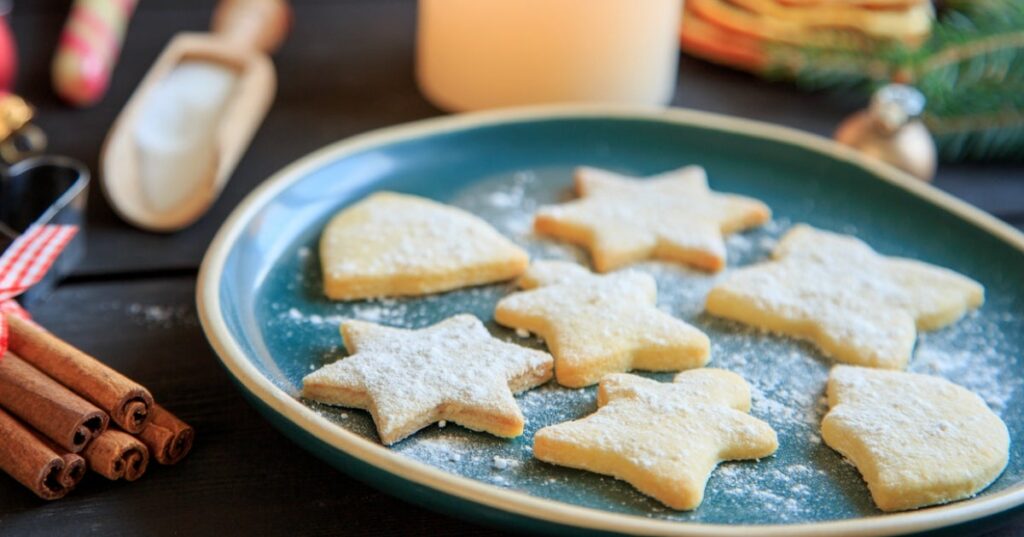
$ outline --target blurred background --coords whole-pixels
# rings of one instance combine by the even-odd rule
[[[634,84],[658,87],[619,98],[630,102],[665,103],[782,124],[830,137],[846,119],[866,109],[874,92],[889,82],[909,83],[924,95],[923,121],[938,143],[940,165],[936,185],[1017,225],[1024,223],[1024,183],[1019,162],[1024,150],[1024,6],[1013,0],[946,1],[934,4],[925,0],[853,0],[835,3],[810,0],[692,0],[685,5],[653,0],[630,24],[614,26],[617,16],[587,18],[580,13],[622,10],[618,0],[554,0],[551,15],[520,18],[510,32],[522,38],[513,42],[482,41],[481,25],[507,25],[513,15],[488,16],[486,5],[522,11],[536,2],[477,2],[424,0],[420,10],[439,22],[461,13],[462,27],[447,28],[433,23],[419,55],[432,54],[432,79],[419,71],[429,98],[417,84],[417,3],[413,0],[293,0],[290,32],[273,57],[278,86],[270,111],[212,211],[222,216],[267,175],[314,149],[358,132],[463,109],[529,102],[529,91],[535,91],[533,101],[574,100],[571,89],[602,73],[559,71],[557,60],[546,65],[551,78],[574,78],[560,89],[543,88],[543,65],[532,70],[492,60],[491,73],[515,71],[531,74],[536,86],[507,97],[509,103],[460,103],[457,92],[483,73],[458,73],[458,68],[484,57],[531,65],[552,51],[525,45],[552,28],[564,38],[553,45],[583,43],[583,49],[564,51],[566,58],[589,58],[615,73],[655,72]],[[49,136],[49,152],[74,157],[96,171],[104,136],[168,41],[181,31],[208,32],[214,3],[200,0],[143,0],[133,13],[107,89],[95,104],[76,108],[56,95],[50,66],[73,3],[66,0],[15,1],[8,17],[18,57],[13,89],[37,108],[34,122]],[[89,252],[75,274],[85,275],[117,270],[173,271],[194,268],[223,216],[206,217],[179,234],[156,236],[137,233],[118,219],[95,187],[89,196]],[[635,33],[644,16],[659,22],[655,38]],[[156,240],[164,256],[131,247]],[[681,15],[683,53],[676,57],[680,34],[675,25]],[[620,47],[596,47],[610,35]],[[602,95],[581,95],[576,100],[601,100]],[[931,158],[911,150],[910,160]],[[645,50],[658,61],[638,60]],[[629,54],[609,57],[608,53],[626,48]],[[477,49],[457,48],[476,39]]]

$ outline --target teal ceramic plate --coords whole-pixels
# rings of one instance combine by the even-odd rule
[[[298,443],[343,470],[396,495],[448,513],[520,528],[686,535],[815,535],[827,532],[872,535],[918,532],[970,522],[1004,511],[1024,502],[1024,416],[1020,406],[1024,341],[1024,236],[985,214],[883,165],[868,162],[829,141],[783,128],[688,111],[575,108],[546,108],[450,117],[382,130],[341,142],[305,158],[274,176],[239,206],[213,241],[202,269],[197,298],[205,331],[228,371],[259,409]],[[716,276],[655,262],[638,265],[658,278],[660,307],[702,328],[713,340],[711,365],[737,371],[753,385],[753,414],[771,423],[781,438],[777,455],[759,462],[724,463],[710,478],[704,503],[693,512],[673,512],[614,479],[543,464],[531,458],[531,438],[538,428],[584,415],[594,410],[594,389],[572,390],[550,384],[517,397],[528,421],[526,435],[505,441],[452,426],[429,428],[391,449],[380,446],[366,412],[314,405],[297,398],[303,375],[344,355],[337,329],[342,318],[357,318],[405,327],[423,327],[462,311],[490,322],[495,301],[512,290],[506,283],[415,299],[330,303],[320,293],[317,238],[328,217],[376,189],[409,192],[451,203],[478,214],[539,258],[587,259],[578,250],[530,235],[530,215],[537,206],[567,198],[572,168],[581,163],[645,176],[694,162],[706,167],[713,189],[758,197],[774,208],[775,220],[761,229],[734,236],[727,242],[731,268],[765,259],[776,239],[796,222],[858,235],[883,253],[916,258],[955,269],[985,284],[987,304],[955,325],[920,337],[910,370],[945,376],[979,393],[1008,424],[1013,441],[1008,469],[992,486],[974,499],[931,509],[886,515],[876,510],[856,470],[820,441],[818,424],[825,409],[822,396],[829,364],[812,347],[702,315],[703,298]],[[525,345],[542,346],[488,322],[495,335]]]

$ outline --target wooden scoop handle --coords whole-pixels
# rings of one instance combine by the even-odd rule
[[[226,37],[230,40],[246,47],[258,49],[268,53],[275,51],[287,35],[291,20],[291,9],[285,0],[221,0],[214,12],[211,25],[213,32]]]

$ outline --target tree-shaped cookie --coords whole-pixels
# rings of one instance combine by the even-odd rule
[[[576,264],[558,261],[540,261],[532,264],[518,284],[528,290],[507,296],[496,305],[495,319],[499,324],[536,333],[543,337],[556,361],[555,373],[558,383],[570,387],[581,387],[597,383],[605,374],[636,369],[654,371],[675,371],[704,365],[709,360],[710,344],[706,335],[690,325],[656,308],[656,281],[649,275],[633,271],[597,275]]]
[[[910,357],[918,329],[932,330],[954,322],[968,310],[979,306],[984,301],[984,290],[979,283],[947,269],[908,259],[881,256],[855,237],[818,230],[806,225],[797,225],[784,236],[773,253],[774,260],[734,271],[713,287],[707,298],[706,309],[711,314],[814,342],[823,352],[841,362],[883,368],[904,368]]]
[[[689,510],[701,505],[707,480],[716,466],[723,460],[758,459],[774,454],[778,446],[776,434],[769,425],[748,415],[751,401],[749,387],[739,375],[720,369],[697,369],[677,374],[673,383],[662,383],[630,374],[611,374],[601,380],[598,393],[598,410],[586,418],[543,428],[535,434],[533,452],[536,458],[546,462],[612,476],[625,481],[673,509]]]
[[[528,255],[479,218],[459,209],[415,196],[381,191],[333,216],[321,236],[320,251],[325,293],[331,299],[344,300],[389,296],[422,295],[514,278],[522,273],[528,265]]]
[[[523,433],[524,419],[512,395],[537,386],[552,378],[552,357],[546,353],[503,342],[492,337],[477,318],[464,313],[422,330],[397,329],[360,321],[347,321],[340,327],[345,345],[352,355],[311,373],[303,379],[303,396],[324,403],[364,409],[370,411],[382,443],[390,445],[430,424],[443,420],[503,437],[514,437]]]
[[[822,438],[830,446],[854,463],[865,480],[876,505],[884,511],[896,511],[949,502],[969,497],[986,488],[1001,474],[1008,461],[1009,437],[1006,426],[977,395],[947,380],[926,375],[849,366],[835,366],[831,371],[828,386],[829,412],[822,421]]]
[[[769,208],[758,200],[736,195],[715,193],[709,189],[704,169],[696,166],[689,166],[641,180],[600,169],[581,167],[575,171],[575,187],[580,199],[563,204],[541,208],[534,217],[537,232],[582,245],[590,251],[595,269],[600,272],[607,272],[637,261],[653,258],[675,261],[701,269],[716,271],[725,267],[726,253],[723,235],[762,224],[771,218]]]

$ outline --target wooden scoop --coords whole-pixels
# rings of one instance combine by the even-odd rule
[[[290,12],[285,0],[222,0],[214,14],[211,33],[180,33],[172,39],[142,81],[114,123],[105,141],[100,160],[101,184],[106,197],[113,208],[125,221],[146,230],[166,232],[182,229],[199,219],[215,201],[262,121],[273,99],[276,87],[276,78],[273,66],[266,54],[276,49],[286,34],[290,19]],[[205,175],[180,203],[156,210],[143,190],[139,148],[136,141],[135,126],[153,90],[180,64],[188,60],[200,60],[222,64],[235,72],[236,77],[220,118],[211,134],[215,145],[213,163]]]

